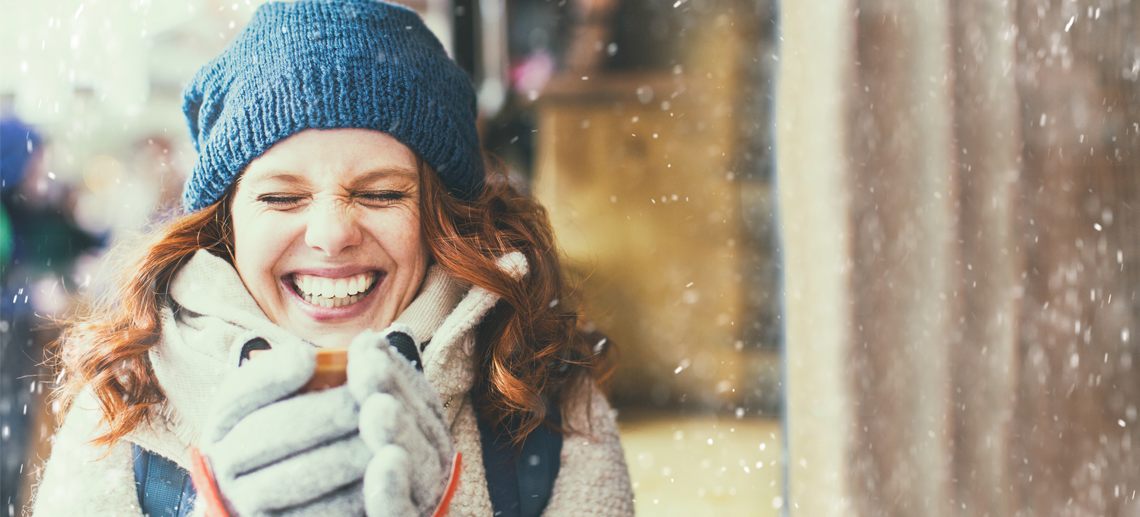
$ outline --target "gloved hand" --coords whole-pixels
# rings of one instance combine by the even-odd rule
[[[443,496],[451,469],[454,451],[438,393],[401,353],[390,346],[384,334],[368,331],[354,339],[348,351],[347,386],[361,406],[359,426],[361,437],[372,453],[364,478],[365,509],[369,517],[406,516],[430,516]]]
[[[210,460],[217,485],[231,517],[276,516],[357,516],[365,514],[362,483],[372,452],[358,433],[359,405],[345,386],[318,392],[294,395],[309,379],[315,369],[315,349],[271,349],[247,362],[223,385],[210,422],[204,431],[202,451]]]

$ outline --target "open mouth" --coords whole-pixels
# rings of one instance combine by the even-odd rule
[[[312,275],[296,274],[291,275],[290,282],[294,290],[305,302],[318,307],[333,308],[346,306],[357,302],[364,298],[375,286],[379,275],[378,271],[370,271],[365,273],[342,278],[329,278]]]

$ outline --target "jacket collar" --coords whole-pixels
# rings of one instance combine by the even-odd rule
[[[248,291],[235,268],[229,262],[201,248],[176,274],[170,285],[171,298],[178,306],[201,316],[217,319],[241,328],[254,331],[273,345],[300,345],[304,342],[273,323],[264,313]]]
[[[438,390],[446,406],[452,397],[468,392],[474,381],[474,327],[480,323],[485,315],[499,301],[499,296],[481,287],[472,287],[434,333],[432,344],[423,352],[424,372],[429,382]],[[518,281],[528,273],[527,261],[521,252],[513,252],[498,259],[497,265]]]

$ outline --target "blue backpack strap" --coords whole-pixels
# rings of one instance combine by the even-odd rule
[[[550,499],[560,468],[560,456],[563,443],[563,435],[542,425],[535,429],[525,440],[517,462],[517,471],[520,502],[520,517],[536,517],[540,516]],[[561,419],[557,409],[552,409],[548,415],[548,421],[555,425],[561,425]]]
[[[193,510],[196,492],[188,472],[169,459],[132,444],[135,480],[140,506],[144,515],[151,517],[188,517]]]
[[[496,432],[489,423],[477,418],[488,491],[495,517],[539,517],[549,501],[560,467],[560,458],[563,439],[561,434],[544,426],[539,426],[527,436],[518,455],[510,443],[510,432]],[[549,408],[546,421],[559,426],[562,420],[556,408]]]
[[[492,430],[492,426],[481,418],[477,417],[477,423],[480,434],[483,461],[488,492],[495,517],[520,517],[520,500],[518,490],[516,463],[507,433],[497,433]]]

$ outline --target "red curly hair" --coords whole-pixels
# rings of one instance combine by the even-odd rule
[[[500,301],[477,328],[477,374],[472,396],[480,416],[500,430],[513,429],[512,442],[515,446],[546,420],[547,406],[566,410],[575,396],[573,391],[589,382],[604,383],[614,369],[606,349],[594,349],[586,333],[579,329],[579,315],[561,266],[552,231],[544,208],[512,187],[501,172],[489,173],[484,190],[471,201],[449,196],[437,175],[421,161],[420,224],[433,260],[455,278],[500,296]],[[65,414],[73,398],[84,389],[90,390],[101,405],[106,432],[93,440],[96,444],[111,445],[145,422],[165,399],[149,361],[148,351],[160,341],[160,309],[169,302],[169,285],[178,269],[202,247],[233,263],[233,236],[230,218],[231,187],[219,201],[199,212],[183,215],[151,231],[148,238],[128,257],[110,297],[93,305],[89,314],[70,323],[58,342],[57,367],[62,379],[54,394]],[[526,254],[530,273],[518,281],[496,266],[496,258],[516,250]],[[574,431],[566,427],[552,426],[565,433]]]

